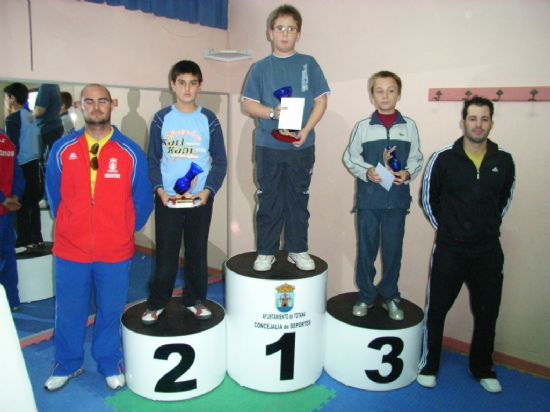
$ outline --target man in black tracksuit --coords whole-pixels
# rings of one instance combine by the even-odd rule
[[[469,289],[471,308],[474,318],[474,329],[470,352],[469,369],[473,376],[480,381],[482,387],[489,392],[500,392],[502,388],[493,370],[492,356],[494,349],[495,328],[500,305],[503,277],[502,271],[504,258],[499,239],[501,221],[511,202],[515,177],[515,170],[512,156],[487,138],[492,127],[493,105],[491,101],[477,96],[464,103],[461,125],[464,135],[454,143],[435,153],[427,165],[422,184],[421,201],[425,214],[437,232],[427,295],[425,313],[424,338],[418,383],[426,387],[435,387],[439,365],[445,318],[464,282]]]

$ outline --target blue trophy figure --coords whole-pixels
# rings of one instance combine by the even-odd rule
[[[395,146],[391,147],[392,146],[387,146],[386,149],[391,153],[388,153],[392,156],[389,158],[387,163],[393,172],[398,172],[402,170],[402,165],[400,160],[398,159]]]
[[[278,89],[273,93],[276,98],[277,98],[280,102],[282,98],[288,97],[292,97],[292,87],[290,86],[285,86]]]
[[[192,162],[187,172],[184,176],[177,179],[175,183],[173,188],[176,193],[181,196],[180,198],[172,199],[168,206],[177,208],[186,207],[191,207],[195,206],[194,199],[184,195],[189,191],[192,182],[195,177],[199,174],[203,172],[203,170],[200,166],[193,162]]]
[[[191,185],[192,180],[199,174],[204,171],[200,166],[193,162],[192,162],[190,167],[187,173],[182,177],[176,180],[174,187],[174,191],[180,195],[184,195],[189,189]]]
[[[281,131],[277,129],[273,129],[271,135],[276,139],[284,142],[291,143],[296,141],[296,138],[291,134],[285,133],[281,133]],[[288,97],[292,97],[292,86],[284,86],[274,91],[273,95],[274,95],[280,102],[282,98]]]

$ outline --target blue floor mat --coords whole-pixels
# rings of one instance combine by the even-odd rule
[[[54,325],[55,301],[55,297],[34,302],[21,304],[19,311],[13,313],[14,322],[20,339],[28,338],[42,332],[53,329]],[[154,257],[136,253],[132,260],[130,271],[129,288],[127,302],[132,303],[147,297],[149,281],[154,271]],[[176,278],[175,288],[181,288],[183,285],[183,270],[181,267]],[[90,301],[90,314],[96,313],[93,295]]]
[[[442,364],[437,389],[425,389],[414,383],[404,388],[386,392],[374,392],[351,388],[337,382],[324,372],[315,385],[336,394],[327,397],[327,401],[317,410],[323,412],[362,411],[386,411],[390,412],[403,411],[482,411],[486,412],[515,411],[550,411],[550,380],[536,377],[503,367],[496,368],[504,390],[500,395],[486,393],[477,382],[467,374],[467,356],[445,351],[442,355]],[[41,387],[49,374],[53,357],[53,348],[50,341],[30,346],[23,351],[39,411],[44,412],[68,410],[75,412],[123,412],[110,406],[117,403],[111,398],[125,395],[133,396],[127,388],[115,393],[106,387],[103,377],[96,371],[95,362],[90,355],[91,333],[89,329],[86,339],[84,368],[85,373],[71,381],[63,390],[53,393],[47,392]],[[288,402],[285,396],[291,396],[293,392],[286,394],[279,394],[274,398],[277,405],[285,405],[288,411],[305,412],[310,410],[288,408]],[[185,406],[193,400],[163,403],[168,410],[189,411]],[[229,404],[233,396],[241,398],[247,395],[239,385],[234,385],[233,393],[223,392]],[[218,391],[223,391],[223,385],[202,396],[204,403],[219,396]],[[133,405],[142,403],[143,407],[130,410],[147,410],[146,405],[152,401],[138,397]],[[260,410],[254,408],[254,402],[260,403],[258,399],[249,401],[244,412]],[[211,288],[216,292],[224,287],[219,284]],[[219,410],[234,410],[229,408]]]
[[[443,350],[437,389],[425,389],[414,383],[401,389],[385,392],[374,392],[351,388],[339,383],[324,372],[314,386],[302,390],[315,389],[317,407],[308,409],[295,402],[299,391],[273,395],[249,390],[241,387],[227,377],[223,384],[211,392],[196,399],[201,402],[187,401],[160,403],[162,410],[192,411],[196,412],[202,410],[213,411],[213,409],[202,409],[201,405],[211,405],[222,396],[227,406],[215,412],[232,411],[231,405],[247,405],[241,411],[268,411],[280,409],[291,412],[304,412],[312,410],[324,412],[359,411],[363,412],[376,411],[485,411],[550,411],[550,380],[537,377],[497,365],[496,370],[503,387],[503,393],[496,395],[485,392],[477,382],[469,376],[467,369],[467,356]],[[50,374],[54,354],[51,340],[26,347],[23,351],[39,412],[70,410],[76,412],[114,412],[147,411],[151,401],[134,396],[127,388],[115,393],[106,387],[103,377],[96,370],[96,365],[90,354],[92,328],[87,329],[84,365],[85,373],[70,382],[63,390],[53,393],[46,392],[41,386]],[[54,298],[25,305],[14,316],[20,338],[29,337],[53,328]],[[153,272],[154,259],[137,253],[132,262],[128,303],[146,298],[149,278]],[[209,285],[208,298],[224,306],[224,282]],[[136,409],[120,409],[119,397],[135,397]],[[183,278],[179,275],[176,287],[181,287]],[[266,397],[273,407],[266,408]],[[95,310],[91,301],[91,313]]]
[[[112,396],[116,393],[107,388],[103,376],[96,371],[96,364],[91,355],[92,328],[88,328],[86,333],[84,367],[85,373],[69,382],[67,386],[58,392],[51,393],[44,390],[43,385],[50,373],[53,364],[54,352],[51,340],[30,346],[24,349],[23,352],[39,412],[70,410],[74,412],[82,411],[97,412],[110,412],[115,410],[105,403],[106,398]],[[223,305],[223,283],[219,282],[209,286],[207,298]]]

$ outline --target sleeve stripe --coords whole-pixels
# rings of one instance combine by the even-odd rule
[[[452,145],[449,145],[438,151],[434,153],[428,162],[425,169],[424,176],[422,184],[422,207],[432,226],[436,229],[438,228],[438,223],[433,213],[430,202],[430,186],[431,182],[430,180],[435,162],[440,154],[452,148]]]
[[[132,185],[133,185],[135,181],[136,173],[137,157],[132,148],[127,144],[123,142],[117,142],[121,147],[124,150],[128,153],[131,158],[133,163],[132,170]]]
[[[510,194],[507,200],[506,204],[501,213],[501,217],[504,217],[511,205],[512,200],[514,191],[515,189],[515,179],[514,177],[514,181],[510,189]],[[499,146],[499,149],[501,152],[509,154],[511,157],[510,153],[503,149],[502,150]]]
[[[77,140],[77,138],[76,138],[69,140],[63,144],[55,154],[55,159],[57,167],[60,173],[62,170],[62,160],[61,162],[62,155],[69,146],[75,144]]]

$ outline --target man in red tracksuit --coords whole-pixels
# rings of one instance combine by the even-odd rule
[[[23,193],[25,183],[22,171],[17,162],[16,151],[16,147],[8,137],[0,132],[0,282],[5,288],[9,305],[12,310],[16,310],[20,304],[17,285],[18,279],[15,251],[14,216],[14,212],[20,209],[22,205],[19,201]]]
[[[152,189],[148,176],[146,158],[140,147],[111,125],[110,117],[113,106],[110,93],[105,87],[97,84],[89,84],[82,90],[80,100],[85,127],[57,141],[49,154],[46,172],[46,188],[49,205],[55,220],[53,253],[55,258],[56,311],[54,336],[55,364],[52,374],[44,384],[49,392],[62,388],[69,379],[82,373],[83,349],[90,296],[94,288],[97,311],[92,346],[92,354],[98,365],[98,370],[106,379],[107,385],[112,389],[118,389],[126,385],[121,366],[122,361],[120,320],[127,297],[129,268],[134,251],[134,232],[142,228],[150,215],[153,205]]]

